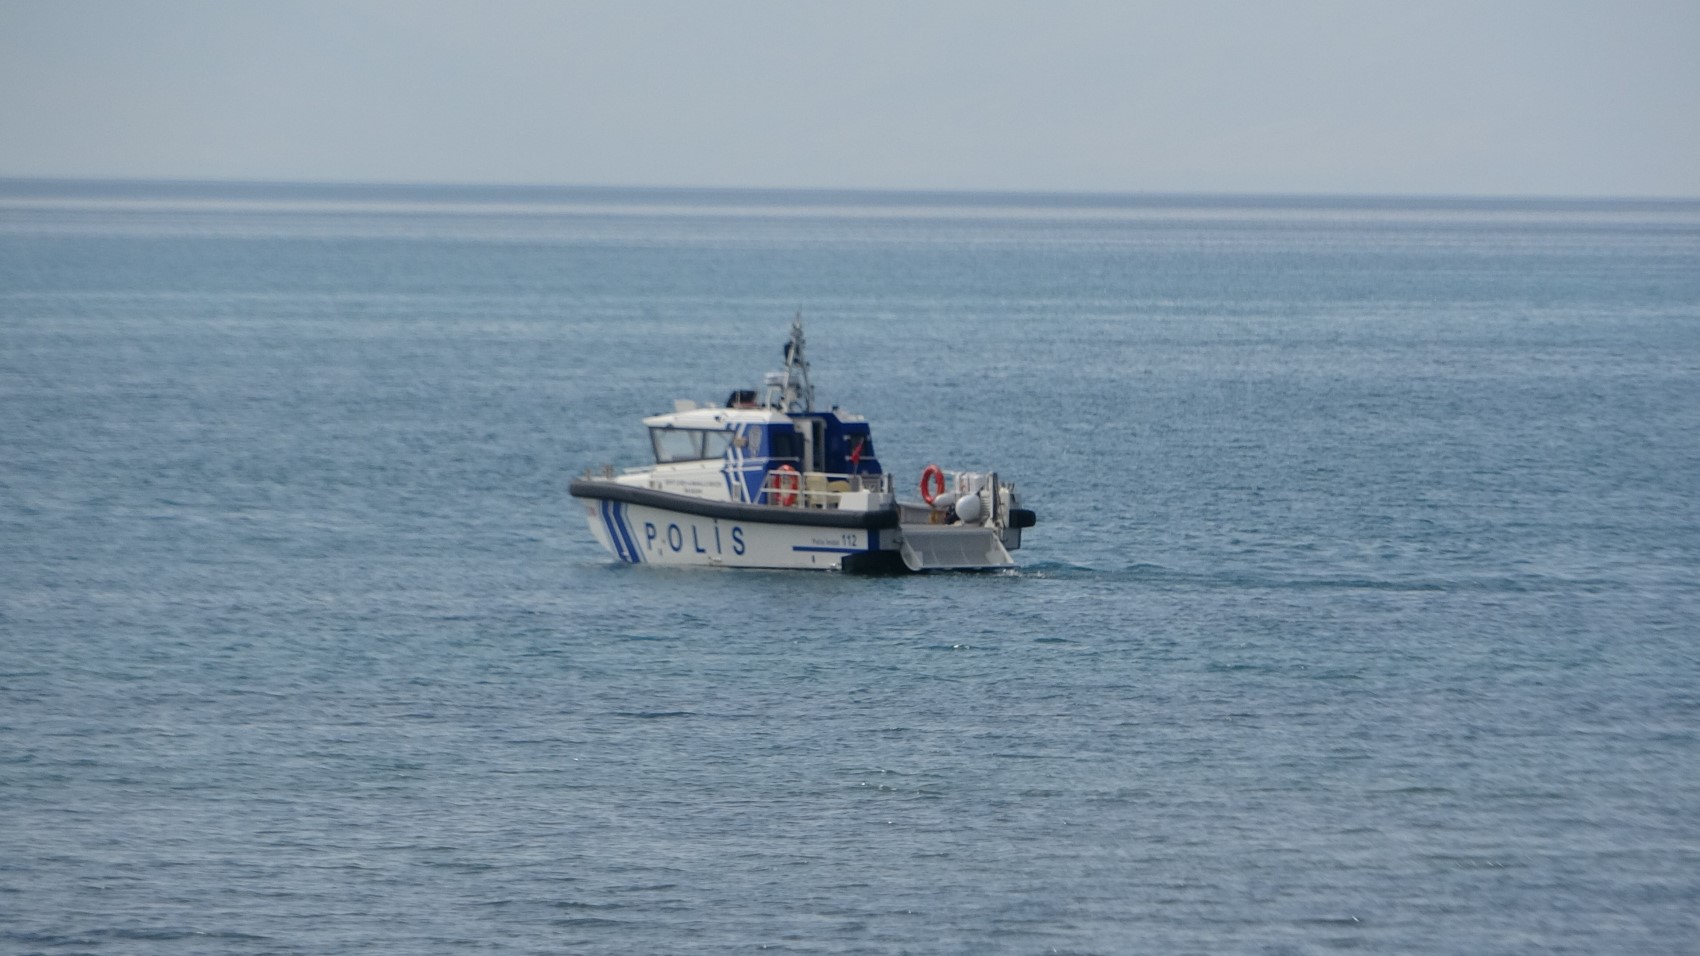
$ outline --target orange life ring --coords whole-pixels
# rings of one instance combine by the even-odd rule
[[[784,507],[789,507],[795,504],[797,500],[797,493],[800,488],[800,477],[795,468],[788,464],[781,464],[774,472],[774,490],[777,494],[777,504]]]
[[[945,492],[945,477],[941,469],[935,464],[929,464],[922,470],[920,482],[920,492],[923,499],[928,505],[932,505],[938,497]],[[931,478],[936,484],[936,490],[929,494],[929,482]]]

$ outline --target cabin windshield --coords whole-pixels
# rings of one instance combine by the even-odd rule
[[[677,462],[719,459],[724,457],[729,446],[732,436],[730,432],[722,430],[687,429],[664,427],[650,429],[657,463],[665,464]]]

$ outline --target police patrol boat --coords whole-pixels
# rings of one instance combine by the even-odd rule
[[[1020,548],[1022,529],[1035,525],[1035,513],[1019,506],[1015,488],[992,472],[946,471],[931,463],[920,473],[919,502],[896,499],[891,475],[882,470],[866,419],[839,409],[816,410],[799,316],[784,350],[785,370],[766,374],[763,391],[735,389],[723,406],[676,400],[673,412],[646,418],[655,463],[620,471],[606,465],[570,482],[570,494],[582,501],[592,534],[619,561],[642,564],[887,572],[1013,567],[1012,551]]]

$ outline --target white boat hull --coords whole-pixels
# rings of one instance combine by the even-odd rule
[[[991,569],[1015,566],[1009,551],[1020,548],[1021,528],[1032,524],[1027,517],[1012,525],[934,524],[931,510],[917,506],[888,507],[867,511],[823,510],[712,503],[608,481],[580,480],[572,484],[572,494],[581,500],[588,524],[595,538],[613,556],[624,563],[675,566],[833,570],[877,573],[938,570]]]
[[[582,499],[589,527],[599,543],[621,562],[636,564],[784,569],[841,570],[847,557],[885,552],[895,556],[899,530],[826,527],[713,518],[617,500]]]

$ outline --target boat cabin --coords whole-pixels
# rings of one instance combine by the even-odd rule
[[[656,465],[655,476],[662,485],[686,483],[703,492],[701,481],[687,481],[687,475],[701,478],[706,471],[722,477],[729,500],[764,503],[778,490],[794,492],[805,485],[825,483],[843,485],[847,491],[883,484],[883,471],[872,439],[870,425],[864,418],[838,410],[786,413],[771,408],[695,407],[693,403],[680,402],[673,413],[646,418]]]

